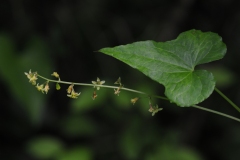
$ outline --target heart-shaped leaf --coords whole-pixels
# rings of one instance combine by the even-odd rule
[[[191,30],[186,32],[181,33],[175,40],[164,42],[145,41],[132,43],[132,44],[123,45],[112,48],[104,48],[99,51],[101,52],[110,55],[124,62],[132,67],[137,69],[152,79],[165,86],[165,95],[173,102],[182,107],[196,104],[208,98],[213,91],[215,86],[215,81],[212,73],[205,70],[195,70],[195,66],[205,63],[220,59],[226,54],[226,47],[219,35],[211,32],[202,32],[198,30]]]

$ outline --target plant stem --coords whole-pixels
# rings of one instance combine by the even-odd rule
[[[218,89],[215,87],[215,91],[218,93],[229,103],[239,112],[240,112],[240,108],[234,103],[226,96]]]
[[[83,86],[90,86],[95,87],[110,88],[117,89],[120,87],[118,86],[99,85],[83,83],[80,83],[70,82],[58,80],[52,80],[44,77],[40,75],[37,76],[49,82],[52,82],[66,84],[71,84]],[[236,121],[240,122],[240,119],[237,118],[220,112],[213,110],[202,107],[201,106],[193,105],[192,107],[209,112],[225,117],[232,119]],[[135,93],[147,95],[147,96],[161,99],[170,101],[169,100],[168,98],[156,95],[151,95],[144,92],[139,91],[127,88],[122,87],[121,90],[125,90],[130,92],[134,92]],[[240,112],[240,108],[239,108],[229,99],[221,92],[216,88],[214,89],[225,99],[237,110]]]
[[[237,118],[223,113],[213,110],[202,107],[201,106],[193,105],[192,107],[202,110],[206,110],[205,111],[220,115],[221,116],[223,116],[234,120],[240,122],[240,119]]]
[[[85,83],[81,83],[69,82],[57,80],[52,80],[44,77],[38,74],[38,78],[39,77],[47,81],[52,82],[66,84],[70,84],[71,86],[71,84],[83,86],[87,86],[98,87],[98,86],[104,88],[109,88],[118,89],[119,87],[120,86],[115,86],[101,85],[89,84]],[[122,86],[121,90],[124,90],[140,94],[148,95],[147,96],[161,99],[166,100],[168,100],[168,98],[160,96],[147,94],[147,93],[131,89],[123,87]]]

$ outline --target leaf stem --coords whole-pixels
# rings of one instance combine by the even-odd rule
[[[218,89],[215,87],[215,91],[218,93],[230,104],[239,112],[240,112],[240,108],[234,103],[226,96]]]
[[[201,110],[204,110],[208,112],[209,112],[222,116],[232,119],[236,121],[240,122],[240,119],[237,118],[224,113],[209,109],[196,105],[191,106],[193,107]]]

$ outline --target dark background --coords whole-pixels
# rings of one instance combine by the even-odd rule
[[[0,128],[0,160],[32,160],[38,159],[55,160],[104,160],[109,159],[120,160],[154,160],[158,159],[167,160],[238,160],[240,155],[240,123],[211,113],[192,108],[181,108],[158,99],[153,99],[153,103],[165,109],[152,117],[148,110],[148,99],[142,99],[132,106],[130,99],[140,95],[124,91],[118,96],[114,95],[112,89],[101,88],[95,101],[91,99],[93,89],[89,87],[77,86],[75,90],[82,93],[78,99],[69,99],[66,95],[67,85],[61,85],[61,91],[55,91],[54,84],[50,84],[50,92],[46,95],[37,91],[35,87],[30,84],[23,72],[36,71],[41,75],[51,78],[51,73],[56,71],[60,74],[61,80],[86,83],[90,83],[98,77],[108,85],[112,85],[120,76],[125,87],[159,95],[164,95],[164,87],[151,80],[138,71],[111,57],[95,51],[105,47],[111,47],[143,40],[168,41],[176,38],[181,32],[193,29],[216,32],[222,37],[228,48],[225,58],[219,61],[201,66],[212,71],[217,81],[217,87],[238,105],[240,105],[239,67],[240,24],[240,6],[238,0],[137,0],[75,0],[70,1],[64,0],[6,0],[0,2],[0,89],[1,93]],[[238,117],[238,113],[214,91],[211,97],[200,105],[213,109]],[[37,83],[44,83],[40,79]]]

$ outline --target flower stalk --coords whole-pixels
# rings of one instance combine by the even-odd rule
[[[31,69],[28,73],[26,72],[24,73],[27,77],[32,85],[36,85],[37,90],[47,94],[50,88],[49,86],[49,82],[56,83],[56,88],[57,90],[61,89],[59,84],[68,84],[69,86],[66,91],[67,91],[67,97],[76,99],[77,98],[78,98],[81,93],[82,92],[75,92],[74,87],[75,86],[90,86],[94,88],[92,99],[95,100],[98,95],[97,95],[96,91],[101,89],[99,88],[110,88],[114,89],[114,94],[119,96],[120,90],[124,90],[127,91],[144,95],[150,98],[149,103],[149,109],[148,111],[152,113],[152,117],[153,116],[158,112],[162,110],[164,108],[159,108],[157,104],[155,106],[151,104],[151,98],[156,98],[164,100],[171,101],[167,98],[162,96],[147,94],[147,93],[132,89],[123,87],[123,85],[121,82],[121,78],[119,77],[117,81],[113,84],[119,84],[119,86],[115,86],[103,85],[106,81],[102,81],[98,78],[98,76],[96,81],[92,81],[92,84],[86,83],[81,83],[69,82],[60,80],[60,76],[57,72],[53,72],[51,75],[59,79],[55,80],[49,79],[40,75],[36,72],[31,72]],[[200,106],[194,105],[190,106],[199,109],[226,117],[236,121],[240,122],[240,119],[223,113],[205,108]],[[39,85],[36,81],[40,78],[47,81],[43,84]],[[140,98],[137,97],[132,99],[129,101],[134,105]],[[229,104],[232,104],[239,112],[240,110],[240,109],[233,104],[233,102]],[[221,93],[218,89],[214,89],[219,93]],[[228,101],[228,98],[224,98],[227,99]]]

